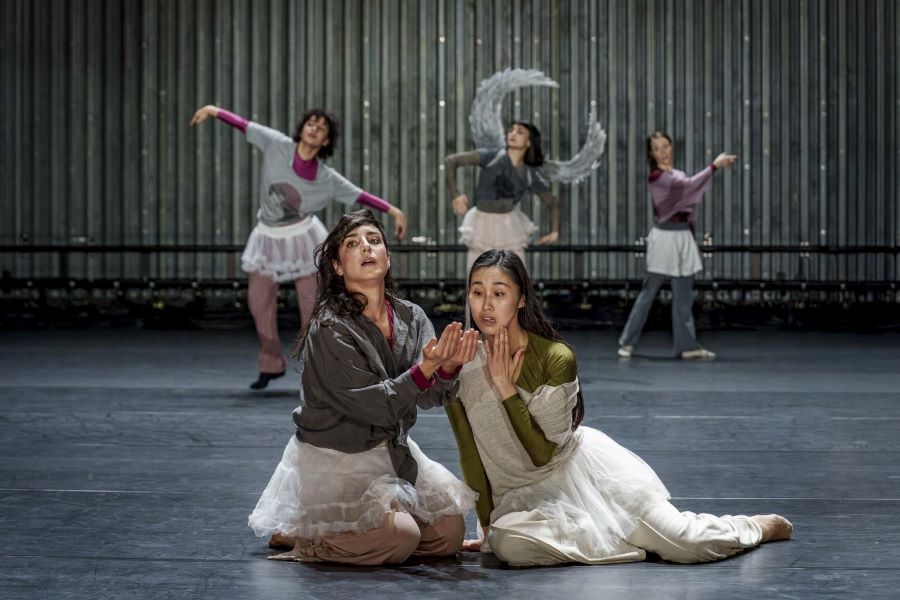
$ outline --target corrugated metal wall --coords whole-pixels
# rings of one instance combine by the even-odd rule
[[[288,132],[304,109],[322,104],[338,113],[345,127],[333,165],[361,186],[401,206],[408,213],[411,233],[445,245],[457,239],[440,161],[445,154],[470,148],[467,114],[479,80],[509,65],[542,69],[561,84],[560,90],[525,90],[509,96],[507,113],[531,118],[542,130],[551,156],[565,158],[579,150],[592,104],[610,135],[607,152],[595,175],[578,186],[561,186],[564,244],[639,244],[651,221],[644,155],[644,137],[655,128],[669,129],[677,143],[676,167],[697,171],[723,149],[740,154],[739,167],[718,175],[700,213],[700,235],[714,245],[896,245],[900,240],[900,144],[898,72],[900,9],[893,0],[571,0],[556,2],[533,0],[347,0],[294,2],[287,0],[4,0],[0,5],[2,162],[0,166],[0,244],[242,244],[254,223],[259,155],[227,125],[209,122],[194,130],[186,125],[195,108],[211,102]],[[718,252],[707,259],[705,277],[719,279],[894,280],[899,275],[895,254],[817,255]],[[235,252],[72,255],[65,268],[72,277],[227,278],[241,276]],[[597,253],[577,264],[579,273],[595,279],[640,278],[643,259],[636,253]],[[397,255],[400,277],[461,277],[463,254]],[[51,253],[6,253],[0,259],[0,268],[15,277],[58,277],[61,258]],[[553,253],[531,259],[542,276],[565,277],[576,267],[575,254]],[[546,219],[537,199],[524,207],[541,226]],[[329,226],[340,212],[336,205],[322,215]],[[475,172],[462,178],[470,192]]]

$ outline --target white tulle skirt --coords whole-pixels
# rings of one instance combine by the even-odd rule
[[[509,491],[496,500],[490,521],[498,527],[530,537],[540,532],[539,544],[555,549],[556,553],[576,562],[600,561],[623,553],[623,540],[638,526],[638,520],[652,507],[669,498],[669,493],[652,469],[639,457],[596,429],[581,426],[575,432],[577,447],[546,479]]]
[[[266,276],[280,283],[289,282],[316,273],[315,254],[316,248],[327,238],[328,232],[316,215],[310,215],[297,223],[285,226],[273,227],[258,223],[251,233],[242,255],[242,269],[246,272],[256,272]]]
[[[249,525],[258,536],[266,536],[275,532],[306,538],[318,538],[331,534],[350,532],[363,532],[379,526],[390,510],[404,509],[423,522],[431,523],[447,515],[463,515],[473,508],[478,495],[440,464],[428,458],[412,439],[408,439],[410,450],[418,465],[418,474],[415,486],[396,476],[385,444],[363,452],[351,454],[305,444],[292,436],[286,447],[282,458],[249,519]]]
[[[514,251],[524,251],[539,228],[516,206],[511,211],[504,213],[492,213],[480,211],[475,207],[467,211],[459,228],[461,243],[480,253],[492,249],[506,249]]]

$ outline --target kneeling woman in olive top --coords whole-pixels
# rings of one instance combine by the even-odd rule
[[[511,251],[493,250],[483,254],[473,263],[468,282],[469,316],[485,338],[474,359],[462,368],[458,398],[446,407],[459,448],[461,466],[466,483],[481,495],[475,506],[488,543],[484,548],[479,541],[467,542],[466,549],[489,548],[503,561],[519,566],[573,562],[593,564],[644,560],[646,550],[673,562],[692,563],[722,559],[767,541],[791,538],[792,525],[778,515],[724,516],[679,512],[668,500],[669,494],[652,469],[638,457],[596,429],[579,425],[584,411],[574,355],[543,313],[522,261]]]

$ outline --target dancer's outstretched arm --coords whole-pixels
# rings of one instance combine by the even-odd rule
[[[407,222],[406,217],[402,210],[383,199],[360,188],[337,172],[333,170],[333,195],[336,200],[347,205],[357,202],[363,205],[385,213],[394,219],[394,232],[396,237],[401,240],[404,238],[407,228]]]
[[[246,133],[249,121],[239,115],[213,105],[207,105],[197,110],[190,121],[191,126],[198,125],[210,117],[216,118]]]
[[[212,117],[226,123],[239,130],[246,135],[248,141],[264,152],[273,141],[291,139],[283,133],[276,130],[251,121],[246,118],[214,105],[206,105],[197,110],[190,121],[190,126],[195,126]]]
[[[482,162],[481,154],[477,151],[470,151],[450,155],[444,159],[444,163],[447,181],[448,189],[452,198],[452,202],[454,213],[459,216],[464,215],[468,208],[468,199],[466,195],[461,193],[457,187],[456,170],[462,166],[480,166]]]
[[[668,194],[674,194],[678,201],[671,208],[675,211],[693,206],[700,203],[702,199],[702,195],[710,184],[713,174],[717,169],[730,167],[735,161],[738,156],[722,153],[709,166],[692,176],[685,176],[675,172],[655,171],[651,178],[651,186],[661,186],[668,189]]]

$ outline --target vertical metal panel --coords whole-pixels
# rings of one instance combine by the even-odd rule
[[[122,70],[123,53],[119,52],[104,52],[102,56],[101,75],[104,103],[97,117],[102,126],[100,133],[102,142],[101,153],[94,162],[101,166],[103,209],[102,231],[105,238],[119,243],[123,243],[123,215],[135,215],[139,198],[129,197],[122,193],[122,179],[124,171],[120,169],[104,169],[102,165],[114,163],[120,151],[121,125],[123,118],[123,103],[107,101],[112,98],[124,97]],[[104,5],[101,25],[105,48],[121,48],[123,32],[122,3],[106,1]],[[101,276],[122,271],[122,257],[115,255],[102,256]],[[133,93],[128,95],[135,99],[139,97]],[[132,210],[126,209],[130,205]]]
[[[900,82],[896,75],[900,70],[900,10],[894,2],[890,4],[894,13],[894,18],[887,22],[893,25],[890,37],[894,37],[893,50],[890,54],[892,58],[887,73],[890,77],[893,90],[890,97],[893,102],[893,107],[888,110],[893,122],[893,128],[892,143],[887,147],[892,159],[888,161],[891,166],[890,170],[892,183],[888,184],[885,198],[893,214],[893,233],[890,237],[891,244],[900,244],[900,208],[897,204],[900,199],[900,154],[900,101]],[[900,257],[894,256],[893,280],[900,279]]]
[[[84,241],[88,232],[85,215],[86,211],[86,187],[87,163],[85,146],[86,134],[88,128],[85,98],[86,68],[86,2],[80,0],[70,3],[69,22],[70,57],[69,64],[70,82],[70,104],[69,109],[71,133],[68,137],[69,149],[69,192],[67,203],[69,207],[68,234],[69,242]],[[86,261],[83,256],[72,256],[68,262],[69,274],[76,277],[84,277]],[[19,189],[20,196],[13,200],[19,202],[20,198],[31,195],[31,190]],[[30,146],[26,143],[23,148],[22,153]],[[17,117],[22,118],[21,112]]]
[[[566,159],[582,145],[589,107],[595,108],[610,137],[601,168],[583,185],[553,187],[562,199],[564,243],[639,243],[651,222],[643,141],[653,129],[664,128],[676,137],[676,165],[693,173],[724,150],[741,154],[737,167],[717,176],[700,210],[700,233],[718,244],[900,244],[900,160],[897,69],[900,50],[900,10],[891,0],[728,0],[641,1],[418,0],[269,0],[261,5],[245,0],[152,0],[124,3],[113,0],[18,0],[2,3],[0,125],[2,140],[0,238],[5,244],[25,239],[38,243],[240,244],[255,222],[260,155],[236,131],[212,122],[192,130],[185,125],[196,108],[212,102],[291,134],[298,116],[309,107],[324,106],[337,112],[344,127],[333,166],[369,190],[404,208],[412,235],[450,244],[458,237],[440,160],[447,154],[472,148],[466,117],[479,80],[507,66],[538,67],[560,82],[560,89],[520,90],[507,99],[504,115],[529,117],[543,130],[547,156]],[[0,256],[0,270],[19,276],[232,278],[241,275],[236,254],[163,254],[156,258],[74,255],[66,262],[48,254]],[[734,253],[708,259],[703,278],[798,277],[837,280],[897,278],[900,265],[894,257],[803,258],[774,254],[757,263]],[[398,276],[462,277],[463,257],[397,256]],[[636,254],[589,255],[584,274],[599,279],[639,278],[643,259]],[[566,277],[577,266],[572,256],[531,257],[540,277]],[[546,233],[546,207],[532,199],[523,208]],[[476,172],[471,168],[460,173],[462,188],[471,194]],[[331,205],[322,216],[330,225],[345,208]]]

